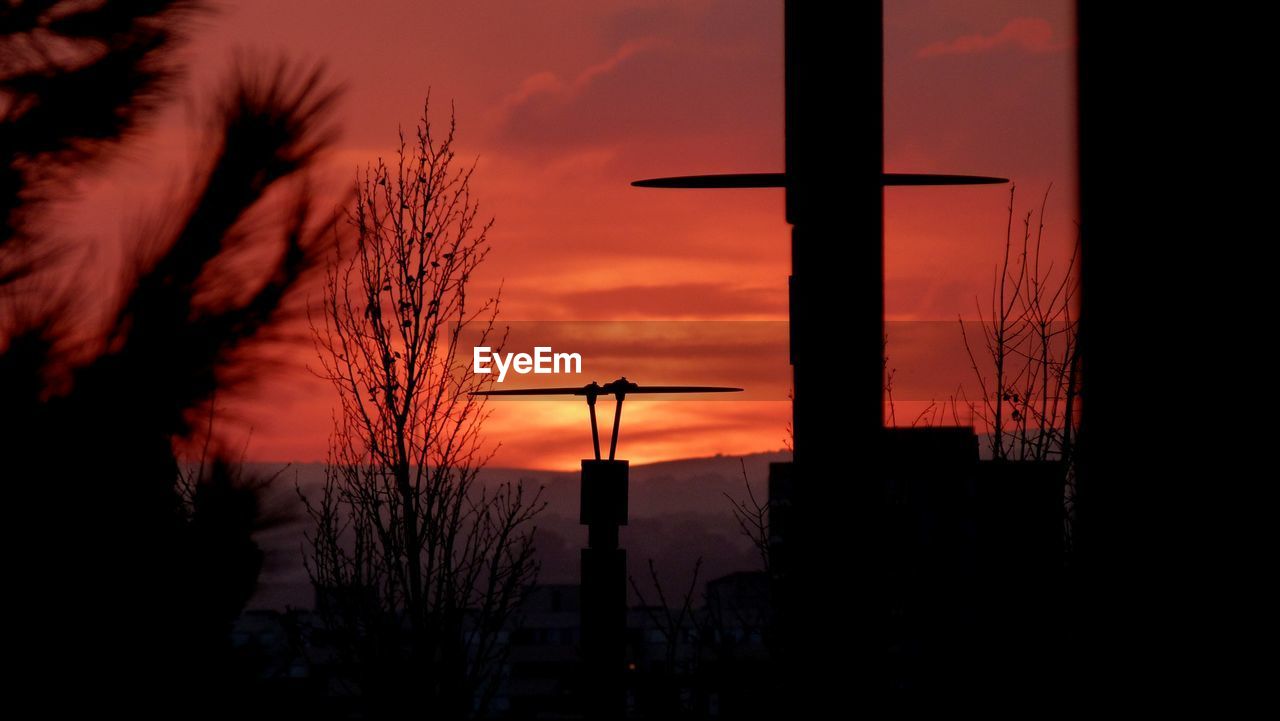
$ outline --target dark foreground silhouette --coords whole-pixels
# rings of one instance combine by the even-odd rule
[[[1152,467],[1134,460],[1136,446],[1155,448],[1183,439],[1188,431],[1165,406],[1145,408],[1160,436],[1128,422],[1133,397],[1161,396],[1137,360],[1150,350],[1122,319],[1151,309],[1133,298],[1151,258],[1125,244],[1156,233],[1129,217],[1123,180],[1135,157],[1166,170],[1170,149],[1150,131],[1187,110],[1183,90],[1203,68],[1188,66],[1153,99],[1119,71],[1138,37],[1194,37],[1190,32],[1152,32],[1148,16],[1080,0],[1085,407],[1079,458],[1079,544],[1068,567],[1061,549],[1060,467],[980,461],[971,429],[882,429],[882,50],[880,2],[859,3],[837,23],[822,11],[787,2],[788,209],[795,247],[796,462],[775,467],[770,483],[769,575],[714,579],[697,614],[671,598],[638,611],[648,620],[634,623],[663,653],[624,657],[622,701],[606,714],[819,717],[832,711],[870,718],[1094,716],[1174,705],[1204,680],[1192,658],[1209,636],[1193,624],[1207,614],[1191,607],[1208,535],[1187,533],[1185,495],[1175,480],[1220,481],[1221,466],[1189,468],[1195,449],[1163,449]],[[114,299],[105,318],[56,244],[50,208],[70,178],[100,162],[158,108],[175,70],[171,53],[197,3],[175,0],[24,1],[0,8],[0,162],[0,454],[4,458],[14,700],[50,716],[88,710],[144,718],[343,717],[330,688],[292,685],[248,662],[231,629],[256,583],[262,557],[250,533],[263,523],[259,497],[231,464],[215,457],[189,488],[182,484],[174,443],[194,437],[214,395],[254,375],[242,352],[273,329],[314,256],[308,193],[298,188],[277,224],[245,223],[269,192],[297,180],[325,141],[321,123],[329,95],[315,74],[246,71],[227,87],[191,189],[139,241],[124,275],[106,284]],[[513,659],[534,648],[512,676],[534,691],[508,694],[511,714],[581,713],[581,687],[553,682],[583,672],[572,625],[542,616],[576,615],[573,588],[544,588],[530,598],[528,626],[510,630]],[[827,379],[806,370],[835,327],[852,328],[853,383],[845,415],[831,419],[818,390]],[[751,653],[709,652],[704,667],[689,667],[687,626],[728,608],[745,620],[719,629]],[[767,587],[768,604],[730,603]],[[1197,338],[1191,351],[1217,352],[1216,342]],[[429,715],[407,704],[387,716]],[[231,263],[260,250],[262,263]],[[548,671],[546,655],[564,657]]]
[[[102,163],[161,107],[178,72],[173,52],[204,3],[177,0],[80,2],[6,2],[0,18],[0,319],[0,452],[10,520],[5,524],[14,606],[8,649],[19,678],[11,697],[42,715],[123,713],[135,717],[227,717],[251,712],[229,642],[230,626],[255,588],[262,555],[250,536],[265,520],[254,485],[212,449],[201,472],[184,478],[175,457],[175,445],[198,436],[215,395],[250,380],[257,370],[247,352],[277,327],[291,293],[313,265],[315,219],[302,175],[327,141],[323,121],[331,96],[316,72],[299,72],[276,62],[239,68],[210,108],[211,125],[188,187],[152,202],[168,210],[132,235],[120,276],[111,278],[77,259],[74,247],[61,246],[53,203],[63,201],[75,178]],[[269,209],[262,200],[274,190],[278,204]]]

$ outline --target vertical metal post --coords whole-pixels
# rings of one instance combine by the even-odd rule
[[[594,460],[601,460],[601,455],[596,410],[596,402],[597,396],[590,393],[587,397],[587,402],[589,410],[594,456]]]
[[[795,593],[809,608],[790,631],[793,696],[816,712],[855,705],[871,713],[877,708],[882,594],[875,525],[882,500],[879,449],[883,423],[883,3],[879,0],[862,0],[841,6],[839,17],[825,4],[787,0],[785,10],[786,213],[792,227],[791,346],[794,385],[793,424],[795,457]],[[837,424],[821,409],[818,386],[829,381],[826,353],[838,343],[849,349],[846,357],[847,412]],[[847,651],[839,664],[830,664],[830,648]]]
[[[822,452],[821,442],[836,432],[826,431],[814,386],[828,382],[824,353],[837,342],[850,346],[846,379],[850,403],[843,434],[868,444],[883,424],[883,38],[882,1],[869,0],[841,8],[839,21],[823,4],[787,0],[785,23],[786,98],[786,213],[792,228],[792,358],[796,386],[794,415],[798,462],[804,454]],[[827,448],[829,452],[848,457],[845,449]]]
[[[616,399],[615,412],[611,438],[609,460],[614,460],[616,453],[620,425],[620,421],[623,403],[625,395],[620,393],[615,395]]]
[[[619,526],[627,524],[628,460],[582,460],[580,510],[580,522],[588,527],[588,547],[581,551],[581,645],[583,660],[583,695],[585,717],[594,721],[621,719],[625,713],[626,553],[619,546]]]

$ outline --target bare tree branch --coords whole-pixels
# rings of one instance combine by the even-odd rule
[[[333,383],[340,400],[321,497],[303,500],[314,522],[307,568],[318,591],[332,599],[325,621],[343,628],[349,642],[343,650],[359,673],[358,684],[367,703],[385,709],[434,708],[451,717],[466,716],[490,697],[507,647],[501,640],[537,574],[533,542],[533,520],[542,509],[541,491],[530,493],[518,482],[485,489],[477,476],[492,454],[480,432],[487,414],[484,399],[470,394],[488,387],[491,376],[475,374],[460,349],[464,331],[478,331],[479,343],[500,346],[506,337],[496,326],[499,298],[470,299],[468,282],[488,253],[489,221],[483,221],[470,185],[475,166],[456,163],[454,119],[441,133],[431,124],[429,97],[414,135],[401,132],[396,154],[389,162],[381,159],[358,173],[349,221],[355,230],[354,248],[335,242],[335,258],[328,269],[323,302],[310,313],[321,376]]]

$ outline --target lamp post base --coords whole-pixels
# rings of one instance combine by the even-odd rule
[[[625,714],[626,550],[619,548],[618,527],[627,523],[628,460],[582,460],[580,522],[588,527],[588,547],[581,550],[581,646],[583,666],[582,686],[585,717],[593,720],[622,719]]]

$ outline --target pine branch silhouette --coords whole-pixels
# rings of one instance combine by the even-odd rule
[[[254,350],[280,336],[297,292],[315,267],[322,225],[306,173],[334,137],[327,122],[335,93],[321,71],[279,62],[240,66],[221,92],[190,186],[176,198],[156,198],[169,210],[136,236],[124,272],[112,281],[117,302],[81,292],[96,285],[51,263],[65,251],[55,240],[50,202],[65,200],[68,184],[96,169],[163,107],[182,69],[173,54],[203,3],[175,0],[6,2],[0,9],[0,447],[11,504],[25,516],[5,529],[24,626],[15,632],[14,651],[34,673],[28,688],[57,710],[91,702],[97,711],[127,707],[136,714],[181,709],[181,717],[224,716],[237,699],[228,631],[255,586],[262,559],[251,534],[262,525],[261,480],[246,477],[225,454],[217,454],[190,494],[183,491],[177,446],[197,433],[196,420],[210,414],[214,398],[254,380],[262,369]],[[74,679],[40,670],[75,667]],[[74,680],[76,694],[60,693],[59,685]]]

